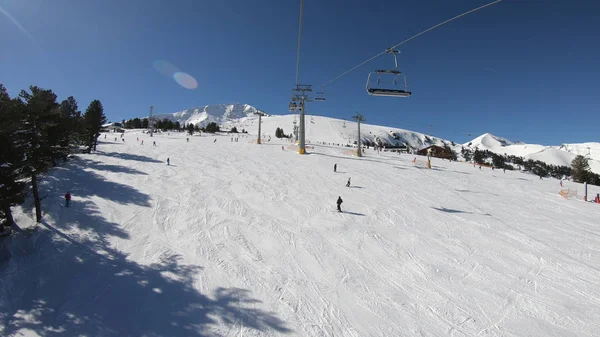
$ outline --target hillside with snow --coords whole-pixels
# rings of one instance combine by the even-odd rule
[[[415,150],[431,145],[438,145],[443,146],[444,142],[459,152],[462,146],[455,144],[453,147],[451,141],[404,129],[361,123],[361,141],[370,141],[376,143],[384,143],[394,145],[406,145]],[[316,142],[325,142],[352,146],[358,138],[357,123],[333,118],[310,115],[306,115],[305,120],[307,141]],[[299,124],[299,117],[295,115],[273,115],[262,118],[262,128],[261,133],[267,136],[274,137],[275,131],[278,127],[283,129],[285,134],[292,134],[295,120]],[[229,121],[223,124],[225,131],[235,126],[238,131],[245,130],[255,134],[258,132],[258,118],[253,116]]]
[[[514,143],[503,138],[487,133],[462,145],[472,149],[487,150],[499,154],[503,154],[519,156],[527,159],[538,160],[549,164],[563,166],[570,166],[573,159],[578,155],[583,155],[589,158],[590,169],[594,172],[600,174],[600,143],[564,144],[560,146],[547,146],[534,144]]]
[[[487,150],[500,154],[514,155],[528,159],[538,160],[549,164],[563,166],[570,166],[572,160],[579,154],[589,156],[590,167],[593,172],[600,174],[600,143],[564,144],[560,146],[548,146],[515,142],[487,133],[480,136],[464,144],[458,144],[435,136],[398,128],[374,125],[363,123],[361,127],[361,140],[370,142],[395,145],[407,145],[413,150],[418,150],[431,145],[450,146],[462,160],[460,153],[462,146],[473,149]],[[209,105],[199,108],[193,108],[171,114],[164,114],[154,115],[158,119],[165,118],[185,124],[193,123],[203,126],[211,122],[219,124],[226,130],[236,127],[238,131],[245,130],[257,133],[258,127],[258,117],[253,114],[259,110],[249,105],[237,104]],[[314,141],[329,142],[344,145],[353,145],[357,138],[357,128],[355,122],[326,117],[306,115],[306,138]],[[262,134],[274,137],[276,128],[281,127],[287,135],[293,133],[294,120],[299,123],[298,115],[268,115],[263,118]]]
[[[352,138],[352,126],[329,118],[308,117],[307,129],[309,145],[308,155],[299,155],[294,144],[274,138],[260,146],[253,143],[256,132],[248,118],[244,122],[251,135],[196,135],[157,133],[151,138],[141,131],[126,131],[124,141],[101,137],[97,153],[81,154],[42,177],[40,187],[44,212],[43,223],[33,228],[31,199],[14,209],[15,219],[24,229],[0,241],[0,336],[351,336],[596,336],[600,319],[600,228],[600,205],[582,201],[583,185],[564,181],[565,187],[578,192],[576,199],[561,198],[559,182],[519,172],[475,168],[470,164],[433,159],[432,169],[426,169],[421,156],[366,150],[364,159],[351,156],[343,146],[316,144],[343,143]],[[364,133],[382,135],[397,130],[403,139],[416,145],[423,139],[400,130],[364,125]],[[285,116],[264,118],[263,130],[272,133],[276,124],[288,132]],[[63,208],[63,195],[68,190],[73,196],[71,208]],[[341,213],[336,211],[336,198],[342,197]],[[589,186],[590,196],[600,192],[600,187]]]
[[[182,124],[192,124],[200,126],[205,126],[210,123],[214,122],[220,125],[228,121],[250,116],[259,110],[256,108],[247,104],[233,103],[235,104],[228,104],[208,105],[201,107],[195,107],[174,113],[166,114],[160,114],[154,115],[154,118],[158,120],[165,119],[171,120],[174,122],[178,121]]]

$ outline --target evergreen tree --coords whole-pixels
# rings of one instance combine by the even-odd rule
[[[50,90],[46,90],[32,85],[29,92],[22,90],[19,96],[19,100],[15,102],[15,109],[22,109],[24,122],[22,134],[26,143],[27,170],[31,177],[32,187],[36,212],[36,221],[40,222],[42,219],[41,205],[37,181],[37,175],[47,170],[49,166],[50,159],[52,155],[51,147],[48,138],[48,129],[55,125],[56,118],[59,113],[59,107],[56,101],[56,95]]]
[[[476,149],[473,154],[473,161],[478,164],[483,164],[484,162],[484,156],[483,152]]]
[[[189,123],[187,127],[187,132],[191,135],[193,135],[194,134],[195,128],[194,124],[190,123]]]
[[[177,131],[181,131],[182,128],[180,122],[178,121],[176,121],[174,125],[174,127]]]
[[[230,132],[233,133],[238,133],[238,131],[236,127],[235,126],[233,127],[232,128]]]
[[[277,126],[275,133],[275,137],[277,138],[281,138],[285,137],[285,135],[283,129],[282,129],[278,127]]]
[[[21,111],[17,110],[18,105],[17,101],[10,98],[4,86],[0,83],[0,213],[4,221],[0,221],[0,232],[3,232],[2,223],[9,228],[15,223],[12,215],[11,206],[23,202],[24,196],[25,183],[22,179],[26,162],[25,154],[26,148],[22,138],[18,132],[21,127]]]
[[[139,126],[135,125],[134,128],[140,128],[147,129],[149,126],[148,118],[144,118],[142,119],[141,120]],[[139,118],[138,119],[139,121]]]
[[[572,176],[574,181],[582,183],[587,181],[590,176],[590,171],[588,159],[581,155],[577,155],[573,160],[571,164],[572,172]]]
[[[214,122],[211,122],[206,126],[205,131],[211,133],[219,132],[220,130],[219,126]]]
[[[493,166],[499,168],[504,168],[505,164],[505,159],[501,156],[494,153],[493,152],[492,157]]]
[[[97,139],[99,137],[102,126],[106,121],[106,117],[103,111],[103,106],[99,100],[93,100],[85,111],[84,120],[88,146],[89,151],[93,150],[96,151]]]
[[[83,123],[81,113],[78,109],[78,105],[74,97],[70,96],[66,100],[62,101],[60,105],[59,126],[55,129],[58,133],[59,140],[58,143],[58,149],[62,157],[64,158],[71,152],[71,148],[80,144],[84,140]]]

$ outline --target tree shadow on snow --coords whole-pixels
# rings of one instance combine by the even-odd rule
[[[87,170],[90,160],[73,160],[65,166],[54,168],[51,173],[40,182],[40,191],[41,195],[48,194],[48,198],[57,202],[63,199],[64,194],[68,191],[72,194],[75,202],[78,197],[87,197],[94,196],[122,204],[128,204],[147,207],[150,207],[150,198],[149,196],[130,186],[116,182],[106,180],[103,176],[91,171]],[[105,169],[114,172],[127,172],[132,173],[137,170],[132,171],[125,167],[114,165],[106,165],[100,164],[97,169]],[[94,168],[94,164],[88,167]]]
[[[105,164],[101,162],[89,159],[80,158],[76,158],[75,161],[79,161],[81,166],[83,166],[102,171],[108,171],[116,173],[138,174],[143,175],[147,175],[147,173],[131,168],[119,165],[115,165]]]
[[[260,310],[260,301],[252,298],[249,290],[236,288],[217,288],[209,293],[200,293],[193,285],[201,282],[201,266],[182,264],[178,255],[165,252],[157,258],[158,262],[148,265],[138,264],[110,245],[110,238],[128,239],[129,235],[120,225],[106,220],[92,198],[79,202],[77,196],[94,196],[126,204],[148,207],[150,198],[132,187],[108,181],[97,174],[85,170],[84,163],[76,161],[52,170],[40,181],[40,189],[49,196],[43,202],[45,213],[43,222],[34,232],[20,231],[2,241],[3,246],[12,256],[0,265],[0,287],[2,294],[0,305],[0,330],[4,337],[24,333],[48,337],[63,336],[223,336],[233,328],[260,331],[292,332],[274,313]],[[62,207],[65,186],[72,187],[74,198],[71,208]]]
[[[454,209],[450,209],[443,207],[437,208],[439,207],[431,207],[434,209],[442,212],[454,214],[476,214],[488,216],[492,216],[489,213],[483,214],[476,213],[465,211],[458,210]]]
[[[471,173],[466,172],[451,170],[442,167],[436,166],[432,166],[431,170],[437,171],[441,171],[444,172],[444,171],[448,172],[452,172],[462,174],[468,175]]]
[[[466,193],[482,194],[486,194],[495,196],[499,196],[499,194],[487,192],[474,191],[463,189],[457,189],[454,191]]]
[[[109,152],[96,151],[94,154],[127,160],[156,163],[163,163],[163,161],[161,161],[145,156],[126,153],[113,152]]]
[[[125,254],[109,247],[105,240],[98,237],[88,236],[75,239],[50,225],[45,224],[32,234],[10,237],[13,256],[3,267],[0,283],[7,297],[0,304],[0,330],[7,336],[29,331],[43,337],[66,336],[221,336],[233,328],[266,331],[272,330],[282,333],[291,332],[275,314],[256,308],[260,301],[252,298],[249,290],[236,288],[216,288],[209,294],[199,293],[192,285],[200,280],[201,266],[183,265],[177,255],[163,254],[157,263],[149,265],[141,265],[129,260]],[[28,241],[35,241],[35,252],[24,253],[18,248]],[[33,260],[35,265],[28,264]]]

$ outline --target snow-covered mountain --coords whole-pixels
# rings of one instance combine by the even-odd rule
[[[571,161],[579,154],[589,156],[591,170],[600,174],[600,143],[564,144],[557,146],[548,146],[511,141],[507,139],[486,133],[464,144],[456,144],[449,140],[409,130],[377,125],[361,124],[361,137],[362,141],[380,142],[394,145],[406,145],[415,150],[423,148],[430,145],[449,146],[460,155],[460,151],[463,146],[473,149],[488,150],[495,153],[519,156],[528,159],[539,160],[554,165],[570,166]],[[185,124],[191,123],[202,126],[214,121],[225,129],[229,129],[235,126],[239,130],[245,130],[251,133],[256,133],[258,126],[258,117],[254,114],[259,109],[247,104],[234,103],[230,104],[209,105],[192,108],[170,114],[159,114],[154,117],[160,119],[165,118]],[[357,123],[334,118],[306,115],[306,131],[307,141],[332,143],[346,145],[352,145],[357,139]],[[282,128],[286,134],[292,134],[294,120],[298,121],[298,115],[268,115],[262,118],[263,123],[261,133],[273,137],[277,128]]]
[[[570,166],[573,159],[578,155],[583,155],[588,157],[591,170],[596,173],[600,173],[600,143],[564,144],[560,146],[548,146],[533,144],[515,143],[503,138],[487,133],[474,139],[470,142],[464,144],[465,147],[469,147],[473,149],[486,150],[499,154],[513,155],[544,162],[548,164],[566,166]]]
[[[452,143],[451,141],[413,131],[391,127],[361,123],[361,140],[391,144],[406,145],[415,150],[431,145],[444,146],[445,143],[459,153],[462,145]],[[328,117],[306,115],[306,135],[307,141],[332,143],[344,145],[353,145],[357,138],[357,123]],[[261,134],[273,137],[277,128],[283,128],[285,135],[293,132],[294,121],[298,122],[298,115],[275,115],[263,117]],[[235,126],[240,132],[243,128],[252,134],[256,134],[258,130],[258,119],[255,115],[235,120],[230,120],[223,124],[223,129],[229,129]]]
[[[174,113],[164,114],[158,114],[153,117],[157,119],[167,119],[180,122],[182,124],[187,124],[191,123],[195,125],[204,126],[209,123],[214,122],[220,125],[228,121],[250,116],[260,110],[248,104],[232,103],[234,104],[228,104],[208,105],[201,107],[195,107]]]
[[[474,148],[484,149],[488,149],[502,147],[511,145],[516,144],[506,139],[493,135],[489,133],[486,133],[482,135],[463,145],[470,146]]]

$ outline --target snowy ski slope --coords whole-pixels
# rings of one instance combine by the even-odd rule
[[[309,125],[310,154],[300,157],[290,144],[273,140],[260,146],[250,143],[252,136],[232,142],[229,136],[195,136],[158,134],[152,138],[143,133],[127,132],[124,141],[101,138],[97,154],[81,155],[64,166],[54,169],[41,184],[46,223],[3,240],[0,252],[0,336],[538,336],[598,336],[600,318],[600,205],[559,197],[559,181],[513,172],[476,168],[468,164],[434,160],[432,170],[410,163],[415,156],[367,151],[363,159],[344,155],[344,147],[316,145],[315,140],[337,142],[325,133],[313,135]],[[18,223],[31,223],[31,201],[25,202],[26,210],[15,209]],[[69,189],[73,195],[72,209],[62,208],[62,195]],[[335,212],[335,199],[341,195],[343,213]],[[582,185],[566,182],[565,186],[583,193]],[[590,194],[600,193],[598,187],[590,187]],[[350,176],[352,187],[344,186]]]

